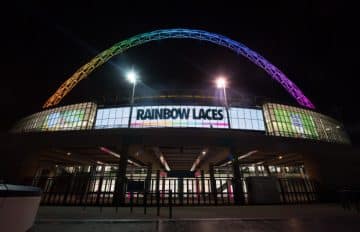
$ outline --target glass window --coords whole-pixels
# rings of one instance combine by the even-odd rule
[[[264,131],[264,123],[262,115],[262,110],[256,109],[254,109],[236,108],[233,107],[229,109],[230,113],[230,115],[237,115],[237,117],[230,117],[231,128],[234,129],[256,130]],[[258,126],[261,125],[263,126]]]
[[[321,140],[328,141],[335,141],[333,138],[336,137],[332,132],[337,123],[336,121],[326,116],[313,111],[290,106],[268,103],[263,106],[265,119],[268,128],[272,128],[274,129],[269,129],[268,133],[271,135],[287,136]],[[335,133],[336,135],[340,135],[336,141],[336,142],[345,143],[350,143],[350,142],[346,133],[343,129]],[[331,132],[331,136],[327,135]]]

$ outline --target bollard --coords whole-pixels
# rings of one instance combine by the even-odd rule
[[[133,210],[133,192],[130,192],[130,211],[132,214]]]
[[[160,216],[160,191],[157,191],[156,194],[157,209],[157,216]]]
[[[172,190],[170,190],[169,193],[169,218],[172,218]]]

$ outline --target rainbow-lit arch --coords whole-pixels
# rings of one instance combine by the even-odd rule
[[[50,98],[46,102],[42,107],[45,108],[57,105],[80,81],[88,76],[91,72],[114,56],[120,54],[128,49],[151,41],[167,39],[193,39],[207,41],[230,49],[233,51],[246,57],[251,61],[266,71],[269,75],[283,86],[296,100],[302,106],[309,108],[315,108],[311,102],[293,82],[286,77],[284,73],[277,68],[263,57],[241,43],[238,42],[219,34],[211,33],[203,30],[183,29],[163,29],[137,35],[117,43],[108,49],[95,56],[92,60],[81,67],[68,79],[64,82]]]

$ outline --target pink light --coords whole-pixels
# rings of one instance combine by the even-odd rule
[[[100,150],[106,153],[116,157],[119,158],[120,158],[120,155],[104,147],[100,147]]]

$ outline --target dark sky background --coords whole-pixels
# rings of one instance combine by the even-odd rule
[[[218,1],[214,3],[200,2],[195,5],[181,1],[171,1],[157,4],[152,2],[115,5],[110,3],[87,1],[83,3],[65,3],[59,1],[42,4],[32,4],[25,2],[2,6],[1,23],[2,57],[1,64],[1,100],[2,116],[0,130],[8,130],[14,122],[22,117],[41,110],[41,106],[52,93],[78,68],[97,54],[117,42],[137,34],[157,29],[172,28],[187,28],[200,29],[221,34],[243,43],[266,58],[285,73],[313,102],[319,111],[342,121],[350,134],[354,144],[360,144],[360,122],[356,108],[359,96],[355,69],[358,65],[355,50],[358,45],[356,35],[358,28],[356,9],[343,1],[269,1],[265,4],[247,4],[241,3],[241,7],[228,2]],[[146,94],[146,89],[210,89],[214,87],[213,78],[219,74],[228,75],[232,90],[247,96],[264,96],[295,104],[287,92],[261,69],[244,58],[224,48],[209,43],[192,40],[163,40],[134,48],[112,59],[83,81],[63,100],[62,104],[72,103],[105,97],[128,96],[130,87],[124,80],[124,71],[132,67],[139,71],[142,81],[138,94]]]

